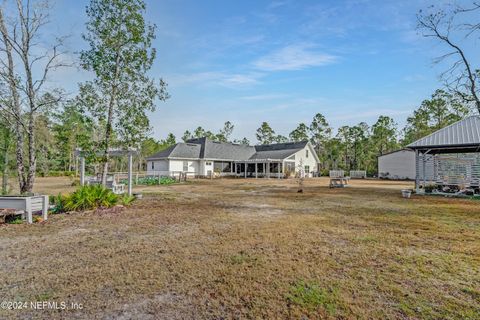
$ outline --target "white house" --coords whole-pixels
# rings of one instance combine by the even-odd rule
[[[415,151],[408,149],[403,149],[395,151],[379,156],[378,159],[378,172],[380,178],[395,179],[405,179],[414,180],[416,176],[415,157]]]
[[[252,146],[239,144],[219,142],[204,137],[190,140],[184,143],[178,143],[147,158],[147,175],[175,175],[181,172],[196,176],[209,176],[214,173],[220,175],[235,175],[243,177],[281,177],[297,172],[301,165],[307,176],[312,176],[318,172],[319,160],[311,143],[307,141]]]

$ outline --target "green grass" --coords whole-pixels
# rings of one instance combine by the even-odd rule
[[[301,280],[291,286],[289,292],[286,296],[286,298],[289,302],[311,311],[321,308],[331,315],[336,313],[338,306],[338,289],[334,288],[324,288],[314,282],[308,282]]]

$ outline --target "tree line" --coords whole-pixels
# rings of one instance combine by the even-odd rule
[[[312,119],[310,123],[299,123],[287,136],[276,133],[268,122],[262,122],[255,134],[257,144],[266,144],[305,141],[310,141],[315,148],[320,160],[320,167],[326,172],[331,169],[358,170],[366,170],[370,175],[377,174],[377,157],[406,146],[412,142],[444,127],[462,119],[471,113],[471,109],[460,97],[442,90],[437,90],[432,94],[431,98],[424,100],[412,114],[408,117],[404,128],[400,128],[393,118],[382,114],[372,126],[362,121],[356,125],[339,127],[335,132],[323,114],[317,113]],[[215,141],[251,144],[247,138],[237,139],[232,138],[234,127],[233,122],[227,121],[221,129],[216,132],[199,127],[192,131],[187,130],[181,138],[184,142],[190,139],[205,137]],[[177,142],[175,137],[171,132],[165,140],[154,143],[149,139],[150,151],[161,149]]]

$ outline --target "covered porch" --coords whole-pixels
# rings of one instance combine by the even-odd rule
[[[248,178],[278,178],[278,179],[287,177],[291,173],[295,171],[295,162],[281,159],[265,159],[261,160],[255,159],[257,160],[236,161],[234,164],[234,170],[235,176],[239,177]]]

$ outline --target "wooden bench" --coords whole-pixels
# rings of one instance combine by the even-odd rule
[[[365,179],[367,177],[366,170],[351,170],[350,173],[350,178],[353,179]]]

